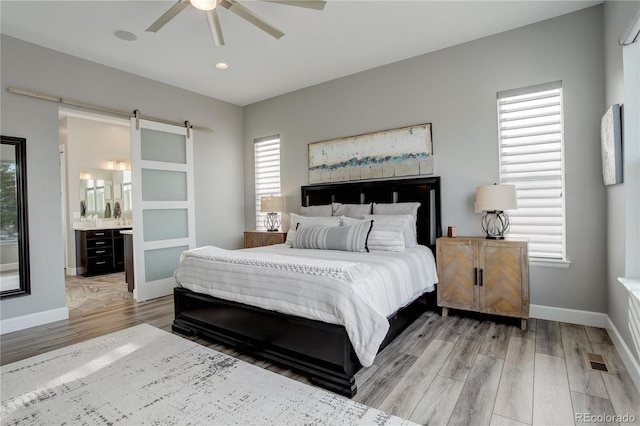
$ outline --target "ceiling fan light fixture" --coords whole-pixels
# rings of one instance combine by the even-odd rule
[[[190,3],[196,8],[200,10],[206,11],[215,9],[217,5],[217,1],[215,0],[190,0]]]

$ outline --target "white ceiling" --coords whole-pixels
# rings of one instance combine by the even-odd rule
[[[597,1],[413,1],[329,0],[322,11],[258,1],[239,1],[245,6],[287,35],[277,40],[227,10],[220,7],[218,12],[226,46],[214,47],[204,13],[190,6],[157,33],[144,32],[146,28],[173,5],[176,1],[60,1],[0,0],[1,32],[10,36],[242,106],[323,82],[578,10],[603,2]],[[127,42],[113,36],[116,30],[130,31],[138,36],[137,41]],[[223,71],[213,67],[219,61],[229,62],[230,68]]]

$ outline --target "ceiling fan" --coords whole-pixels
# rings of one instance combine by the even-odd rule
[[[259,17],[235,0],[180,0],[175,4],[149,27],[146,31],[155,33],[159,30],[178,14],[187,7],[192,6],[200,10],[204,11],[213,39],[215,46],[224,46],[225,44],[217,12],[217,6],[219,5],[241,17],[269,34],[279,40],[285,34]],[[326,3],[325,1],[307,0],[262,0],[264,1],[319,10],[323,10]]]

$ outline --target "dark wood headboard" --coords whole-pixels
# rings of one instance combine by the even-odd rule
[[[418,209],[417,230],[417,239],[419,244],[428,246],[435,252],[435,240],[442,235],[440,177],[420,177],[422,178],[391,180],[367,181],[301,186],[301,196],[302,206],[322,205],[336,202],[349,204],[416,202],[420,202],[422,206]]]

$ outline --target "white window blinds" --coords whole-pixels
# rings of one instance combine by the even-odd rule
[[[516,184],[518,208],[508,212],[511,218],[511,225],[509,236],[527,238],[529,242],[529,257],[553,260],[566,260],[564,186],[563,133],[563,113],[562,82],[552,83],[498,93],[499,148],[500,162],[500,182],[506,184]]]
[[[255,204],[256,230],[265,230],[264,221],[266,213],[260,213],[260,200],[262,196],[280,195],[280,142],[279,135],[254,140],[255,183]]]

